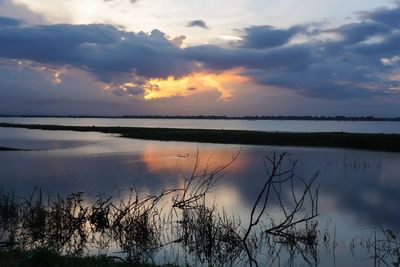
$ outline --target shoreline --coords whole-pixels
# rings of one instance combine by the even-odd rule
[[[56,116],[58,115],[0,115],[0,118],[55,118],[78,119],[143,119],[166,120],[230,120],[253,121],[258,121],[262,120],[269,121],[273,120],[282,121],[320,121],[363,122],[400,122],[400,117],[385,117],[363,116],[292,116],[266,116],[262,115],[248,116],[242,116],[196,115],[172,115],[168,116],[158,115],[130,115],[112,116],[78,115]]]
[[[325,147],[346,148],[393,152],[400,152],[400,134],[371,134],[349,133],[334,132],[330,133],[300,133],[278,132],[244,131],[246,130],[221,130],[199,129],[159,128],[133,127],[112,127],[90,126],[72,126],[28,124],[0,123],[0,127],[5,128],[19,128],[43,130],[58,131],[100,132],[103,133],[118,134],[122,137],[136,139],[164,141],[196,142],[201,143],[233,144],[240,145],[256,145],[279,146],[310,147]]]

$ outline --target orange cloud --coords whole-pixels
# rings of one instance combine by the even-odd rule
[[[240,75],[241,69],[237,69],[228,71],[220,73],[199,72],[177,79],[173,77],[170,77],[166,79],[152,79],[147,81],[148,86],[145,87],[145,94],[144,98],[147,100],[172,97],[177,96],[181,96],[185,97],[197,94],[204,91],[217,90],[221,93],[219,100],[227,100],[231,98],[233,94],[234,88],[241,84],[249,82],[250,78]]]

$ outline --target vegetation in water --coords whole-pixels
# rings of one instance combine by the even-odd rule
[[[290,266],[295,262],[313,266],[319,265],[318,244],[334,245],[336,241],[330,237],[328,231],[321,231],[318,226],[318,193],[319,188],[316,184],[317,173],[305,179],[295,175],[296,160],[288,164],[286,153],[263,158],[267,173],[247,218],[241,218],[234,214],[228,214],[224,209],[209,201],[209,194],[214,185],[223,177],[231,163],[237,158],[236,154],[228,164],[214,168],[210,165],[203,169],[199,169],[201,158],[197,157],[193,171],[180,188],[167,188],[154,195],[142,195],[133,188],[128,196],[116,201],[112,197],[102,195],[91,201],[85,199],[83,193],[74,193],[67,196],[45,194],[38,188],[29,196],[22,198],[4,190],[0,191],[0,266],[148,266],[166,264],[197,266],[269,266],[284,261]],[[384,230],[385,238],[375,238],[374,242],[368,241],[358,242],[354,241],[352,251],[365,246],[373,248],[375,261],[384,262],[390,258],[392,262],[398,262],[399,243],[393,233]],[[271,213],[271,207],[275,207],[275,212]],[[57,265],[45,265],[51,262]]]

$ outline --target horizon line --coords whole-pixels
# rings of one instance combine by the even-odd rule
[[[228,120],[315,120],[358,121],[400,121],[400,117],[376,117],[371,115],[361,116],[332,115],[244,115],[240,116],[218,115],[55,115],[31,114],[33,115],[19,114],[12,115],[8,114],[0,114],[1,118],[9,117],[10,118],[18,118],[16,117],[25,118],[103,118],[126,119],[196,119]]]

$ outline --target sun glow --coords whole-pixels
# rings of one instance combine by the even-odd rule
[[[180,170],[187,174],[191,174],[195,165],[197,155],[200,160],[198,167],[198,172],[207,168],[211,171],[211,170],[225,165],[231,161],[233,157],[239,153],[239,149],[223,148],[217,149],[212,146],[203,146],[198,155],[197,152],[196,147],[190,144],[185,145],[180,143],[179,146],[170,143],[162,144],[146,143],[143,149],[142,161],[146,164],[148,170],[154,172],[167,172]],[[244,168],[245,164],[248,164],[247,158],[244,157],[239,160],[234,161],[229,167],[229,171],[237,172]]]
[[[232,96],[234,88],[239,84],[248,83],[249,78],[240,75],[241,69],[229,71],[219,73],[215,73],[199,72],[177,79],[170,77],[166,79],[152,79],[148,81],[149,86],[145,87],[145,94],[144,98],[147,100],[172,97],[177,96],[181,96],[183,97],[195,95],[204,91],[217,90],[221,93],[219,100],[229,100]]]

